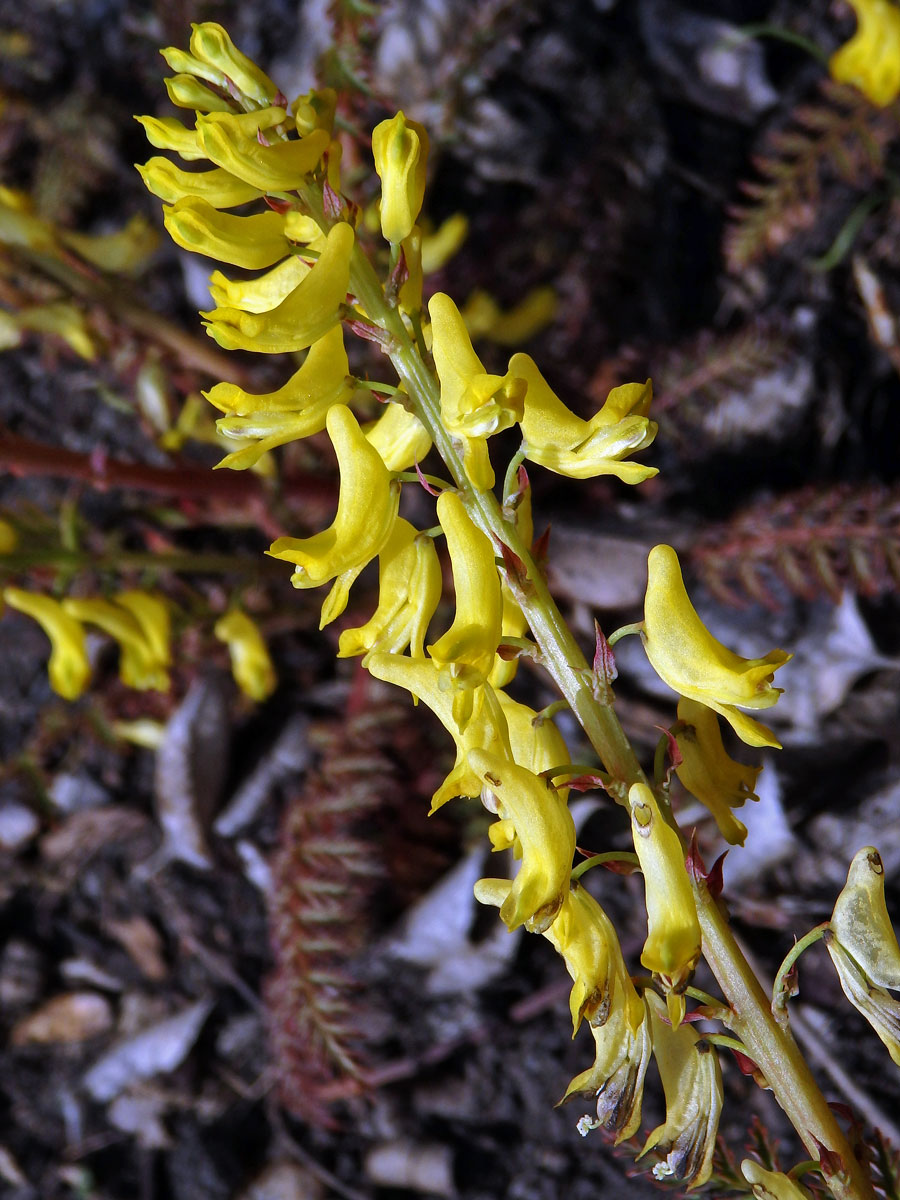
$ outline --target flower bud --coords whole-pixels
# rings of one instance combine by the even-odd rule
[[[277,87],[262,70],[245,55],[235,47],[228,34],[221,25],[211,22],[192,24],[193,32],[190,41],[190,53],[202,63],[207,64],[226,78],[245,96],[260,104],[269,104],[277,94]]]
[[[429,140],[425,128],[418,123],[408,120],[401,111],[392,118],[381,122],[372,133],[372,146],[376,172],[382,182],[381,223],[383,235],[389,242],[398,243],[408,236],[419,215],[424,198]]]
[[[683,848],[675,830],[663,820],[655,795],[646,784],[635,783],[629,791],[634,846],[644,876],[648,922],[648,934],[641,956],[642,964],[659,977],[666,989],[681,994],[691,977],[700,955],[701,933],[692,891],[686,868]]]

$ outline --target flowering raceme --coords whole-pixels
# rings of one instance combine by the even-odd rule
[[[686,592],[677,555],[670,546],[660,545],[650,551],[642,637],[647,655],[656,673],[675,691],[720,713],[744,742],[752,746],[781,747],[771,730],[742,712],[740,708],[763,709],[775,704],[782,690],[772,687],[773,674],[793,656],[777,648],[761,659],[743,659],[717,641],[701,622]]]

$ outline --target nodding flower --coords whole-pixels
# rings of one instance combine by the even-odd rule
[[[762,658],[748,659],[739,656],[720,643],[703,625],[686,592],[676,551],[666,545],[658,545],[650,551],[642,638],[649,661],[659,677],[675,691],[720,713],[744,742],[752,746],[781,747],[772,731],[739,709],[765,709],[775,704],[782,690],[772,687],[773,673],[791,659],[792,655],[777,648]]]
[[[858,28],[853,37],[833,54],[829,62],[830,75],[836,82],[851,84],[857,88],[876,106],[885,107],[893,102],[900,92],[900,8],[889,0],[847,0],[857,16]]]
[[[216,637],[227,644],[231,661],[233,675],[242,692],[255,701],[263,701],[271,695],[277,685],[277,676],[265,642],[256,623],[242,610],[236,608],[230,610],[217,621],[214,631]]]
[[[639,483],[657,474],[657,468],[622,460],[628,455],[649,446],[656,434],[657,426],[647,415],[652,396],[652,388],[649,380],[644,384],[624,384],[612,390],[602,408],[589,420],[583,420],[566,407],[552,390],[529,355],[517,353],[509,361],[509,371],[527,383],[521,426],[527,458],[558,474],[581,479],[610,474],[629,484]]]
[[[442,588],[442,577],[439,559],[432,538],[419,532],[408,522],[398,516],[388,541],[379,553],[379,598],[376,610],[367,623],[357,628],[345,629],[340,635],[338,657],[342,658],[361,654],[366,655],[375,650],[395,654],[403,653],[408,647],[413,658],[425,658],[424,641],[428,625],[440,600]]]
[[[701,953],[701,933],[691,886],[686,867],[684,851],[677,833],[664,819],[652,790],[644,783],[635,783],[629,791],[634,846],[644,878],[648,924],[648,934],[641,956],[642,965],[659,977],[668,994],[674,993],[670,1011],[676,1025],[684,1013],[683,991],[689,982]]]
[[[575,827],[565,801],[547,780],[508,759],[488,751],[472,749],[467,760],[488,794],[487,805],[501,819],[490,830],[494,850],[512,848],[522,864],[500,909],[501,918],[511,931],[524,923],[531,932],[544,932],[556,918],[567,896],[575,843]]]
[[[425,128],[417,122],[408,119],[402,111],[376,126],[372,134],[372,146],[375,168],[382,184],[381,211],[380,217],[383,236],[391,243],[398,243],[407,238],[415,224],[422,206],[425,192],[429,139]]]
[[[168,639],[168,616],[162,600],[143,606],[134,604],[133,597],[129,600],[126,593],[126,602],[122,604],[99,598],[67,598],[61,602],[64,610],[77,621],[95,625],[118,642],[120,649],[120,677],[127,686],[140,690],[168,691],[170,684],[167,668],[171,661]]]
[[[487,448],[487,438],[501,430],[509,428],[522,417],[526,383],[510,371],[503,377],[486,373],[483,364],[474,351],[461,314],[450,297],[438,292],[430,300],[428,305],[432,334],[432,351],[439,381],[442,420],[449,433],[462,444],[466,476],[475,488],[483,490],[493,487],[494,479]]]
[[[356,382],[350,374],[341,328],[337,325],[311,346],[302,365],[280,389],[266,394],[252,394],[232,383],[218,383],[204,396],[225,415],[217,421],[217,430],[228,437],[258,439],[255,444],[229,454],[217,466],[238,469],[252,467],[264,452],[290,441],[306,437],[325,428],[328,412],[336,405],[347,404],[353,397]]]
[[[33,593],[14,587],[7,587],[3,592],[3,597],[9,606],[33,618],[41,627],[51,641],[51,654],[48,666],[48,673],[51,686],[63,699],[75,700],[83,693],[90,679],[91,669],[86,650],[86,641],[83,626],[75,617],[66,612],[61,603],[51,597]]]
[[[437,500],[437,515],[446,537],[452,566],[456,599],[456,610],[452,625],[437,641],[428,646],[429,655],[441,669],[444,686],[453,693],[453,709],[457,722],[463,727],[472,706],[472,690],[482,685],[491,671],[501,634],[503,609],[500,581],[490,540],[471,521],[458,494],[452,491],[444,491]]]
[[[225,349],[241,349],[262,353],[294,352],[307,348],[337,325],[341,318],[349,284],[350,260],[355,242],[355,233],[347,222],[339,222],[329,231],[324,248],[312,269],[278,305],[264,312],[247,313],[237,308],[223,307],[200,314],[206,319],[208,333]],[[277,213],[262,214],[258,217],[229,217],[209,209],[222,222],[263,220],[274,215],[280,232],[284,223]],[[275,251],[274,246],[257,265],[268,266],[287,254],[287,250]],[[236,262],[235,257],[219,254],[225,261]],[[183,201],[173,207],[176,211],[180,205],[203,203]],[[287,244],[281,231],[278,235]],[[208,249],[202,253],[216,253]]]
[[[712,1162],[723,1099],[721,1073],[716,1051],[687,1023],[675,1028],[669,1020],[664,1002],[649,989],[645,994],[651,1021],[653,1048],[665,1095],[666,1121],[650,1133],[639,1157],[654,1149],[666,1157],[653,1170],[658,1180],[674,1179],[691,1189],[705,1184],[712,1172]]]
[[[678,702],[678,721],[674,730],[682,761],[675,769],[680,783],[711,812],[723,837],[731,844],[743,845],[747,832],[745,825],[735,817],[732,810],[743,805],[745,801],[758,799],[754,790],[762,766],[749,766],[732,759],[725,751],[716,713],[705,704],[683,697]]]
[[[337,457],[341,478],[337,512],[334,520],[328,528],[307,538],[280,537],[272,544],[268,552],[271,556],[295,564],[291,582],[298,588],[315,587],[339,577],[337,586],[323,610],[323,622],[333,619],[345,608],[351,583],[367,564],[378,554],[389,538],[398,512],[400,484],[392,478],[376,449],[367,441],[351,411],[344,404],[330,407],[326,419],[326,427]]]

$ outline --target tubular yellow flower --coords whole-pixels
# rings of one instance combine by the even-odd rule
[[[440,671],[436,664],[426,659],[415,659],[397,654],[374,652],[367,657],[366,667],[374,677],[406,689],[417,699],[423,701],[434,713],[454,740],[456,747],[456,759],[452,770],[433,795],[430,812],[434,812],[448,801],[458,796],[478,797],[482,789],[482,780],[468,762],[470,750],[485,749],[496,755],[509,757],[510,751],[509,736],[505,718],[496,694],[488,684],[475,690],[472,713],[464,728],[460,728],[453,714],[452,695],[441,686]]]
[[[120,647],[119,674],[123,683],[137,690],[152,690],[167,691],[170,685],[167,667],[170,657],[167,643],[162,648],[164,657],[162,661],[155,651],[161,643],[155,634],[152,641],[146,636],[142,624],[127,605],[120,605],[98,598],[85,598],[69,597],[62,602],[64,610],[77,621],[96,626],[116,640]]]
[[[531,708],[516,701],[500,690],[495,691],[507,723],[511,756],[515,762],[538,775],[569,762],[570,754],[562,736],[552,719],[540,716]],[[561,799],[565,802],[569,789],[560,786],[560,777],[553,779]]]
[[[378,451],[389,470],[399,472],[408,470],[426,457],[432,446],[431,439],[421,421],[398,402],[389,402],[380,417],[365,428],[366,437]]]
[[[184,249],[248,269],[259,269],[271,266],[290,253],[291,247],[284,234],[282,217],[272,211],[248,216],[236,216],[220,212],[205,200],[188,196],[163,209],[164,224],[172,239]]]
[[[644,878],[648,919],[648,934],[641,956],[642,965],[659,977],[666,989],[680,995],[689,981],[700,955],[701,933],[692,892],[685,864],[685,855],[677,834],[664,820],[653,792],[646,784],[636,783],[629,790],[633,840]]]
[[[832,78],[839,83],[847,83],[857,87],[875,106],[884,107],[892,103],[900,93],[900,8],[889,0],[847,0],[857,16],[858,27],[854,36],[830,57],[829,68]]]
[[[691,1025],[682,1023],[677,1029],[669,1023],[664,1002],[651,991],[644,993],[651,1017],[653,1048],[665,1094],[666,1106],[666,1122],[651,1132],[639,1157],[654,1149],[666,1156],[665,1161],[657,1164],[653,1173],[659,1179],[673,1178],[687,1185],[688,1190],[701,1186],[710,1178],[717,1130],[723,1102],[721,1074],[717,1056],[713,1048],[699,1037]]]
[[[169,606],[165,599],[157,594],[136,590],[119,592],[114,598],[116,605],[123,607],[132,614],[139,626],[153,660],[163,669],[171,666],[171,628]]]
[[[271,79],[251,60],[235,47],[228,34],[221,25],[211,22],[204,22],[192,25],[192,35],[190,41],[190,53],[202,63],[206,63],[233,83],[239,92],[260,104],[269,104],[278,92]]]
[[[506,579],[501,579],[502,610],[501,631],[501,642],[507,639],[524,637],[528,631],[528,621]],[[516,529],[525,545],[530,549],[533,542],[533,527],[530,485],[527,485],[515,504],[514,515]],[[504,659],[498,654],[495,659],[488,681],[496,688],[503,689],[515,678],[518,668],[518,658]]]
[[[621,977],[624,968],[617,936],[611,922],[595,899],[578,882],[573,882],[558,917],[544,934],[565,961],[568,972],[574,982],[569,999],[574,1037],[584,1017],[593,1026],[605,1026],[611,1014],[617,976]]]
[[[375,169],[382,183],[381,224],[383,235],[388,241],[398,243],[408,236],[417,218],[423,202],[425,188],[429,139],[424,127],[415,121],[408,120],[401,111],[392,118],[381,122],[372,132],[372,146]]]
[[[462,442],[464,453],[464,468],[473,486],[482,489],[493,487],[494,478],[487,451],[486,439],[498,431],[509,428],[522,417],[526,383],[511,371],[504,377],[487,374],[481,361],[475,353],[461,315],[450,297],[437,292],[428,304],[432,333],[432,350],[441,389],[440,403],[443,423],[451,434]]]
[[[18,588],[10,587],[3,590],[3,597],[9,606],[31,617],[38,622],[50,640],[51,650],[48,671],[51,688],[66,700],[75,700],[83,693],[90,679],[91,670],[86,651],[85,636],[82,625],[64,610],[61,604],[51,597],[30,593]]]
[[[637,484],[657,474],[657,468],[620,460],[652,443],[658,426],[647,415],[652,396],[650,380],[643,384],[626,384],[612,390],[601,409],[587,422],[573,414],[554,393],[531,358],[521,352],[510,359],[509,370],[528,384],[521,426],[529,459],[556,473],[582,479],[609,473],[630,484]]]
[[[438,519],[445,534],[452,565],[456,598],[456,611],[452,625],[428,650],[431,657],[441,668],[445,687],[453,693],[454,717],[463,727],[473,704],[473,690],[484,683],[492,667],[501,632],[502,606],[500,582],[490,541],[470,520],[458,493],[446,490],[439,497],[436,504]]]
[[[744,1177],[751,1186],[752,1193],[756,1200],[809,1200],[809,1193],[785,1174],[768,1170],[753,1160],[746,1159],[741,1162],[741,1170]]]
[[[851,954],[846,951],[832,930],[828,929],[823,939],[838,975],[839,981],[847,999],[868,1022],[886,1047],[894,1063],[900,1067],[900,1002],[885,988],[874,983]]]
[[[160,50],[161,55],[170,69],[179,74],[185,74],[214,84],[224,90],[228,90],[226,77],[224,72],[218,68],[177,47],[167,47]]]
[[[715,712],[704,704],[682,697],[677,708],[679,722],[676,739],[683,760],[675,772],[683,786],[711,812],[723,837],[731,844],[743,845],[748,830],[733,814],[732,809],[742,806],[746,800],[758,800],[754,790],[762,766],[752,767],[731,759],[725,750]]]
[[[208,332],[225,349],[243,349],[261,353],[293,352],[304,349],[323,336],[340,321],[349,283],[350,260],[355,240],[354,230],[348,223],[340,222],[330,230],[324,250],[311,270],[285,299],[275,307],[263,313],[247,313],[235,308],[220,308],[200,314],[206,319]],[[264,217],[229,218],[250,221]],[[270,213],[276,220],[282,222],[276,213]]]
[[[311,264],[299,255],[293,255],[263,274],[251,279],[232,280],[217,270],[210,276],[210,294],[216,307],[240,309],[249,313],[261,313],[273,309],[289,295],[311,271]]]
[[[214,631],[216,637],[227,644],[231,660],[233,675],[242,692],[255,701],[262,702],[270,696],[277,685],[277,677],[268,650],[257,625],[247,614],[238,609],[232,609],[217,621]]]
[[[389,653],[402,653],[409,646],[412,658],[424,658],[424,639],[428,625],[441,597],[442,581],[440,564],[432,538],[420,533],[408,522],[398,517],[388,541],[379,554],[379,600],[375,613],[364,626],[344,630],[340,635],[338,657],[344,658],[377,650]]]
[[[849,953],[871,981],[881,987],[900,989],[900,948],[886,908],[885,895],[884,867],[880,854],[873,846],[865,846],[855,855],[850,866],[846,883],[835,904],[830,925],[840,945]]]
[[[328,413],[333,406],[348,403],[354,394],[355,380],[351,377],[341,328],[337,326],[312,345],[302,366],[279,390],[266,394],[251,394],[234,384],[220,383],[204,394],[210,402],[227,415],[216,422],[219,432],[230,438],[257,438],[257,442],[227,456],[217,466],[243,470],[254,465],[263,453],[289,441],[303,438],[324,429]]]
[[[775,672],[793,656],[777,648],[761,659],[745,659],[735,654],[717,641],[701,622],[686,592],[677,555],[671,547],[659,544],[650,552],[643,633],[644,646],[651,665],[663,681],[680,694],[706,705],[723,716],[743,741],[752,746],[781,747],[772,731],[737,708],[765,709],[775,704],[782,689],[773,688],[771,681]]]
[[[563,1101],[577,1095],[596,1099],[598,1123],[614,1134],[617,1145],[635,1134],[640,1126],[643,1088],[652,1048],[649,1020],[644,1005],[622,963],[621,973],[616,980],[608,1020],[603,1024],[589,1026],[595,1043],[595,1059],[592,1066],[574,1078],[568,1086]]]
[[[326,427],[335,449],[341,480],[337,512],[332,526],[306,539],[283,537],[275,540],[268,552],[270,556],[293,563],[296,568],[291,580],[295,587],[306,588],[318,586],[350,571],[357,573],[378,554],[387,541],[397,516],[400,486],[390,475],[376,450],[366,441],[352,412],[343,405],[336,405],[327,412]]]
[[[459,251],[469,233],[469,219],[462,213],[455,213],[445,219],[437,229],[432,232],[423,232],[421,243],[421,271],[426,276],[440,270]]]
[[[300,135],[306,135],[316,129],[323,129],[331,136],[334,126],[338,95],[334,88],[327,87],[311,90],[292,101],[290,108]]]
[[[157,118],[150,116],[135,116],[135,120],[142,125],[146,136],[151,145],[158,149],[173,151],[186,161],[193,161],[204,159],[205,155],[196,130],[189,129],[181,122],[175,118]]]
[[[145,163],[135,165],[149,191],[170,205],[187,197],[203,200],[215,209],[226,209],[246,203],[262,196],[262,191],[244,182],[221,168],[197,172],[184,171],[169,160],[160,156],[154,156]]]
[[[492,798],[485,801],[487,806],[498,813],[503,828],[500,840],[493,838],[495,849],[513,846],[522,864],[513,882],[510,893],[500,910],[501,918],[511,931],[524,924],[533,932],[544,932],[558,915],[567,894],[575,845],[575,827],[565,802],[546,780],[502,756],[485,750],[473,749],[468,753],[468,763]]]
[[[130,219],[125,226],[111,233],[94,235],[63,231],[61,237],[65,244],[89,263],[111,273],[132,275],[144,268],[160,244],[159,235],[143,215],[139,214]]]
[[[217,112],[230,113],[234,110],[228,101],[197,80],[192,74],[181,73],[163,80],[171,103],[179,107],[188,108],[203,112]]]
[[[558,306],[558,298],[554,287],[546,286],[530,289],[519,302],[505,312],[488,292],[478,289],[470,293],[462,310],[462,314],[471,335],[476,338],[485,338],[498,345],[512,347],[525,343],[554,319]]]
[[[315,168],[328,146],[330,136],[323,130],[314,130],[307,137],[263,145],[255,134],[243,128],[238,117],[231,114],[212,113],[197,118],[197,128],[203,148],[210,161],[247,183],[266,192],[292,191],[302,185],[307,175]]]

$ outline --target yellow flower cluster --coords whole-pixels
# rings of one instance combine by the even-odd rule
[[[570,755],[554,723],[506,694],[517,665],[500,651],[529,630],[520,596],[478,518],[479,496],[495,486],[488,439],[517,425],[522,434],[521,457],[575,479],[607,474],[638,484],[656,470],[627,460],[654,439],[650,383],[618,386],[589,420],[576,415],[556,396],[530,357],[514,353],[503,376],[486,372],[453,299],[439,292],[423,311],[421,210],[427,173],[428,135],[400,112],[373,133],[373,155],[381,186],[380,224],[396,269],[386,294],[418,348],[430,347],[438,389],[426,422],[413,412],[412,396],[393,386],[381,418],[362,426],[351,408],[360,385],[350,374],[341,330],[344,322],[393,352],[396,324],[365,307],[372,267],[361,258],[351,205],[339,195],[338,147],[331,137],[334,98],[314,93],[290,103],[235,49],[219,26],[195,26],[189,53],[163,52],[178,76],[168,84],[174,102],[197,110],[195,126],[141,117],[152,143],[190,161],[208,160],[213,170],[184,171],[157,157],[140,168],[149,187],[166,202],[165,222],[178,245],[262,274],[246,281],[212,275],[213,309],[205,314],[209,333],[225,348],[306,354],[291,379],[276,391],[256,396],[222,382],[208,392],[225,434],[255,441],[220,464],[244,469],[269,448],[325,430],[341,471],[337,510],[331,525],[310,537],[279,537],[268,553],[293,565],[292,583],[301,589],[331,584],[320,615],[323,627],[344,612],[352,584],[367,564],[378,558],[379,602],[369,621],[340,633],[339,656],[359,656],[373,676],[405,688],[432,710],[455,742],[455,764],[432,796],[432,811],[457,796],[477,797],[496,818],[489,831],[494,851],[510,850],[519,865],[513,878],[480,880],[478,899],[497,905],[508,928],[542,933],[560,953],[573,980],[570,1004],[574,1029],[586,1018],[595,1042],[595,1064],[572,1081],[567,1093],[596,1097],[598,1120],[623,1141],[639,1127],[643,1084],[651,1053],[657,1052],[667,1100],[667,1119],[645,1146],[666,1153],[667,1172],[693,1185],[708,1178],[721,1098],[717,1059],[686,1022],[683,996],[700,953],[700,929],[680,839],[650,786],[635,783],[628,796],[635,846],[645,881],[649,929],[641,960],[667,996],[642,995],[629,976],[614,929],[600,906],[571,875],[576,831],[567,803]],[[703,629],[669,572],[661,587],[652,569],[644,631],[650,660],[665,679],[683,682],[682,693],[740,723],[735,704],[764,708],[778,696],[766,681],[783,659],[743,667]],[[441,487],[436,506],[439,528],[420,532],[400,514],[401,475],[427,455],[438,427],[461,461],[456,487]],[[433,538],[445,536],[457,598],[453,620],[430,642],[427,631],[441,599],[441,571]],[[524,548],[533,538],[529,488],[523,480],[515,497],[505,496],[504,517]],[[673,605],[695,643],[718,663],[713,680],[688,670],[695,647],[676,645],[671,630]],[[268,210],[247,216],[223,211],[263,197]]]
[[[119,675],[125,685],[136,690],[169,691],[170,685],[169,669],[172,663],[170,607],[163,595],[134,589],[118,592],[111,600],[95,597],[69,597],[62,600],[9,586],[1,593],[8,606],[29,616],[39,624],[52,644],[48,672],[51,688],[66,700],[74,700],[83,694],[90,682],[92,671],[87,649],[86,626],[95,627],[115,641],[119,648]],[[265,700],[277,686],[274,668],[258,627],[246,614],[235,608],[219,620],[214,630],[217,637],[228,644],[235,679],[242,691],[256,701]]]

